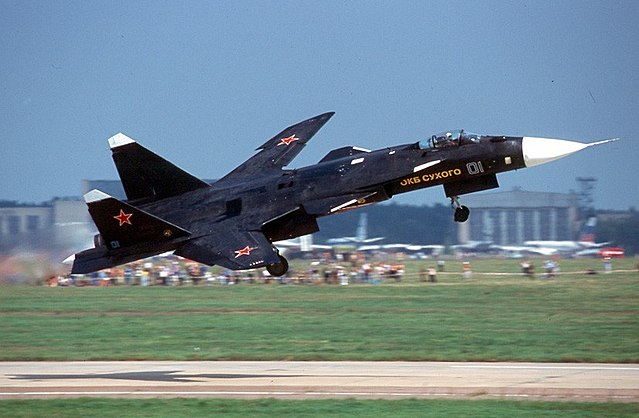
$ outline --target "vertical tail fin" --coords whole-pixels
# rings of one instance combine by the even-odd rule
[[[121,133],[119,133],[108,139],[113,154],[112,156],[121,179],[126,194],[129,201],[147,201],[158,200],[177,195],[196,189],[209,187],[209,184],[188,173],[161,157],[145,148],[132,139]]]
[[[100,233],[95,238],[95,248],[87,249],[68,258],[65,262],[73,261],[72,274],[84,274],[123,264],[176,249],[180,245],[190,236],[189,232],[179,227],[97,190],[93,190],[84,195],[90,213]]]
[[[595,228],[597,223],[597,219],[594,215],[587,220],[582,229],[580,234],[579,241],[582,242],[595,243]]]
[[[161,244],[171,242],[179,238],[189,236],[189,232],[179,227],[97,190],[93,190],[84,195],[90,213],[100,233],[102,243],[111,251],[123,250],[127,248],[147,243]]]

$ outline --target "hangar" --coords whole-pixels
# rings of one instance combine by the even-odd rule
[[[472,208],[471,216],[467,222],[458,224],[458,242],[465,243],[472,241],[489,241],[499,245],[520,245],[527,241],[550,240],[554,241],[575,239],[579,228],[578,211],[578,197],[575,193],[568,194],[544,192],[533,192],[517,189],[503,192],[468,195],[463,197],[465,204]]]

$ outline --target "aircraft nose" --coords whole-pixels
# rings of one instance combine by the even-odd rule
[[[523,137],[522,144],[522,153],[526,167],[531,167],[553,161],[567,156],[579,151],[592,145],[573,141],[549,138]]]

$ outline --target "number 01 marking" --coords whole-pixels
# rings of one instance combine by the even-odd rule
[[[481,161],[477,161],[479,162],[470,162],[466,164],[467,169],[469,174],[474,175],[485,172]]]

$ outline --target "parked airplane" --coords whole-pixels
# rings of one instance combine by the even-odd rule
[[[610,140],[589,144],[556,139],[471,134],[462,130],[445,132],[417,142],[370,151],[354,147],[344,147],[331,151],[317,164],[293,170],[284,169],[334,113],[325,113],[289,127],[260,146],[257,153],[218,181],[209,184],[189,174],[120,132],[109,139],[112,155],[123,184],[128,200],[120,201],[98,190],[89,191],[84,197],[99,232],[94,239],[94,247],[68,258],[73,261],[72,273],[89,273],[169,251],[186,258],[209,265],[218,265],[237,270],[265,267],[271,275],[280,276],[288,271],[288,262],[271,243],[316,232],[318,217],[386,200],[396,194],[442,184],[453,205],[456,221],[463,222],[468,218],[469,209],[458,202],[459,195],[498,187],[497,173],[538,165],[564,157],[578,151]]]
[[[517,258],[525,256],[544,256],[548,257],[552,256],[559,255],[559,250],[555,249],[557,248],[545,247],[523,246],[509,245],[504,246],[498,245],[493,246],[494,250],[506,255],[510,258]]]
[[[372,252],[377,251],[390,252],[394,253],[399,252],[407,253],[413,256],[418,255],[423,257],[430,256],[438,256],[444,253],[445,247],[444,245],[434,244],[411,244],[396,243],[390,244],[377,245],[373,244],[369,245],[365,245],[357,247],[357,252]]]
[[[331,238],[326,241],[327,244],[367,244],[383,240],[383,237],[368,238],[368,227],[367,214],[365,213],[360,214],[360,215],[356,232],[356,236],[350,236],[335,238]]]
[[[533,256],[546,256],[546,257],[564,254],[579,256],[594,256],[599,254],[602,247],[609,244],[608,242],[598,243],[594,242],[595,235],[596,217],[590,217],[584,225],[581,231],[579,241],[569,241],[565,240],[561,241],[552,240],[538,241],[527,241],[523,244],[519,245],[499,245],[495,244],[491,241],[476,241],[454,246],[455,249],[470,252],[490,252],[506,254],[510,257]]]
[[[611,243],[607,242],[595,243],[595,229],[597,221],[597,218],[593,216],[587,220],[583,227],[578,241],[571,241],[567,240],[559,241],[527,241],[523,244],[527,247],[538,248],[547,248],[556,250],[558,252],[572,252],[572,253],[583,250],[599,249]]]
[[[329,245],[313,244],[313,235],[309,234],[295,238],[273,242],[273,244],[279,251],[283,255],[290,252],[302,252],[302,253],[314,251],[329,251],[333,249],[333,246]]]

